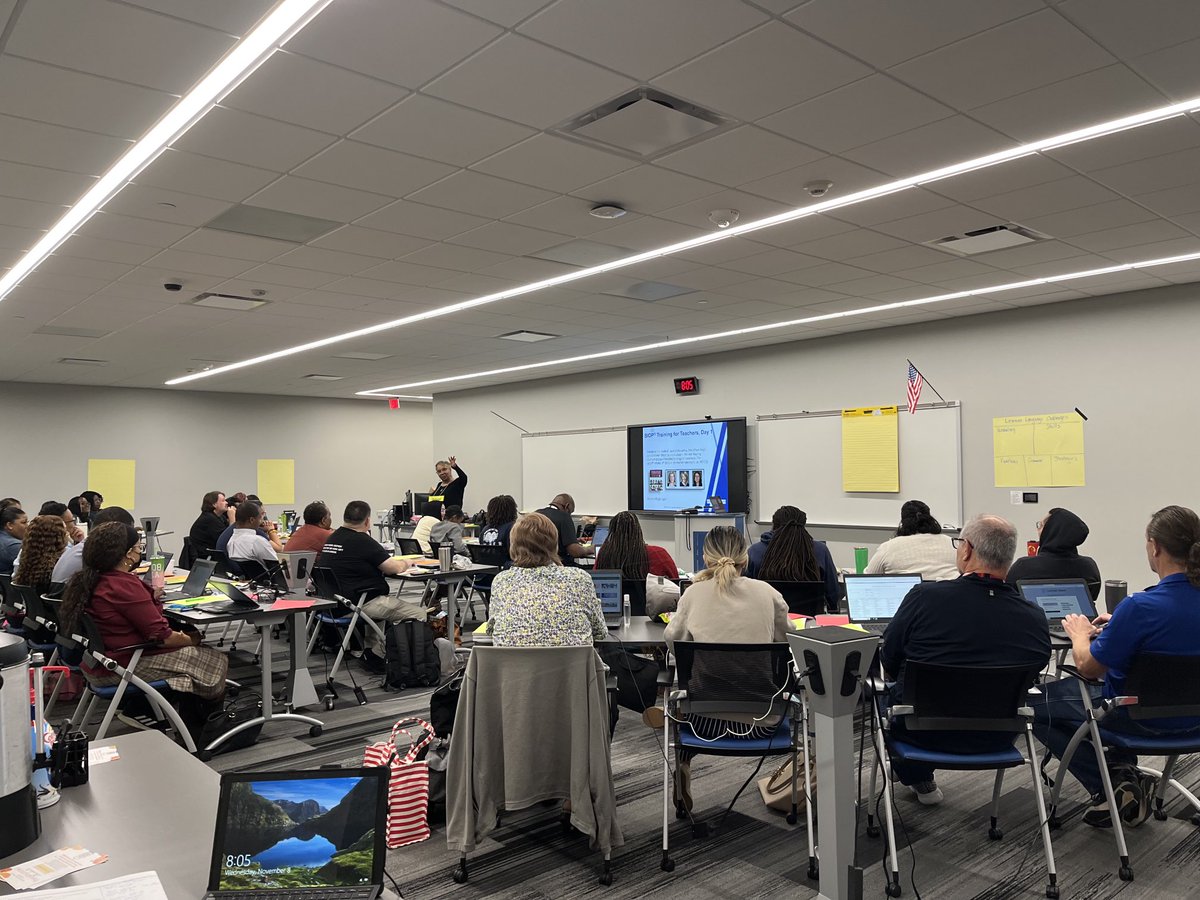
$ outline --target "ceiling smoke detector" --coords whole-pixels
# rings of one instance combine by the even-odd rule
[[[627,211],[621,206],[614,204],[601,204],[592,208],[589,213],[592,216],[602,219],[610,220],[619,218],[625,215]]]
[[[736,223],[740,218],[740,212],[735,209],[715,209],[710,212],[708,217],[710,221],[719,228],[727,228]]]

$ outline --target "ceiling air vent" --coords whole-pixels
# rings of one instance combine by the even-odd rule
[[[930,246],[960,255],[975,255],[1024,245],[1040,241],[1049,240],[1049,236],[1040,233],[1020,225],[1010,223],[966,232],[962,234],[951,236],[928,242]]]
[[[643,158],[651,157],[703,137],[710,136],[733,124],[716,114],[687,102],[650,88],[639,88],[597,108],[576,117],[559,129],[560,133]]]
[[[498,338],[517,342],[534,343],[554,339],[560,335],[524,330],[502,334],[497,336]]]
[[[346,376],[341,376],[328,374],[313,373],[301,377],[308,380],[329,382],[341,380]]]
[[[229,294],[209,292],[199,293],[190,303],[197,306],[233,311],[248,311],[266,305],[268,301],[260,299]]]
[[[110,363],[106,360],[87,358],[74,358],[68,357],[58,359],[59,364],[82,366],[106,366]]]

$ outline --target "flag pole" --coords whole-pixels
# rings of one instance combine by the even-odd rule
[[[921,376],[924,384],[934,391],[934,392],[944,404],[947,402],[937,390],[917,367],[908,359],[905,360]]]

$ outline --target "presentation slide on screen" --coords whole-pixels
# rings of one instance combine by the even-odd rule
[[[726,501],[729,496],[729,467],[728,422],[704,422],[675,425],[651,426],[642,429],[642,468],[644,508],[648,510],[676,510],[695,506],[702,507],[710,497],[719,497]]]

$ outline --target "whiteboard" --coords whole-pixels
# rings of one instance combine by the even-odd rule
[[[530,510],[545,507],[557,493],[568,493],[576,500],[576,514],[609,516],[626,509],[628,496],[626,428],[527,434],[522,437],[522,510]]]
[[[759,416],[757,422],[758,464],[757,519],[766,521],[777,507],[791,504],[805,510],[810,525],[839,525],[895,528],[902,503],[910,499],[924,500],[944,527],[963,525],[960,419],[961,405],[955,404],[922,404],[914,416],[901,408],[899,422],[899,451],[900,493],[847,493],[842,490],[840,410],[779,416]]]

